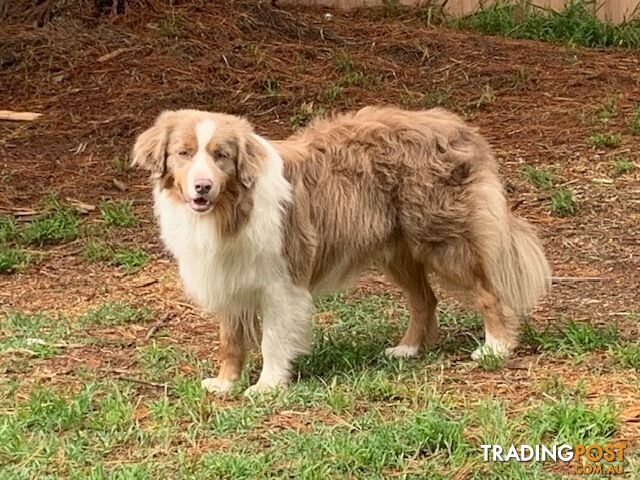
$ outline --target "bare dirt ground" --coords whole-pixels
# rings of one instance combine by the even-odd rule
[[[248,116],[261,134],[277,139],[289,134],[305,108],[330,112],[372,104],[394,104],[416,109],[440,104],[460,112],[480,128],[494,146],[515,212],[537,225],[557,277],[563,277],[531,318],[536,330],[564,321],[617,324],[623,338],[639,339],[640,243],[640,139],[629,127],[640,98],[640,52],[623,50],[594,50],[496,38],[426,26],[412,14],[386,15],[384,11],[336,13],[328,20],[322,10],[284,10],[250,2],[203,3],[169,7],[133,8],[125,13],[97,15],[91,8],[51,13],[51,17],[11,13],[0,29],[0,108],[44,113],[37,122],[0,122],[0,212],[11,215],[20,209],[38,209],[43,198],[52,192],[95,205],[105,198],[133,199],[140,224],[117,240],[146,249],[154,258],[143,270],[131,276],[110,265],[85,263],[78,255],[83,239],[41,250],[42,259],[24,272],[0,276],[0,310],[59,311],[72,315],[109,300],[120,299],[174,314],[167,327],[173,342],[188,345],[198,355],[212,357],[216,352],[217,326],[191,306],[181,293],[173,262],[163,253],[152,218],[149,187],[144,174],[114,167],[128,156],[133,140],[164,109],[184,107],[215,110]],[[37,361],[33,376],[44,383],[62,383],[77,364],[127,369],[133,343],[145,341],[146,328],[116,327],[103,333],[114,338],[114,344],[75,349],[62,357]],[[538,372],[553,372],[570,385],[596,371],[603,375],[587,385],[590,397],[598,398],[605,389],[624,411],[638,403],[637,371],[611,368],[606,358],[594,354],[584,363],[537,356]],[[510,399],[527,397],[533,376],[516,368],[495,372],[469,371],[469,363],[454,360],[446,372],[447,384],[469,396],[479,391]],[[548,191],[531,186],[520,173],[525,165],[551,168],[559,178],[556,188],[570,188],[576,201],[575,216],[560,217],[551,214]],[[395,288],[373,276],[365,278],[356,295]],[[589,138],[597,132],[620,134],[621,142],[611,147],[593,145]],[[613,176],[610,162],[625,156],[637,165],[629,174]],[[640,438],[639,424],[632,420],[623,424],[618,437],[634,443]],[[526,347],[520,353],[525,359],[537,354]],[[114,178],[128,186],[124,192],[115,187]],[[98,221],[95,211],[85,218]]]

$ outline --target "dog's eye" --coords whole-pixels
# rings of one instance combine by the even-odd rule
[[[229,158],[229,156],[228,152],[224,151],[225,150],[221,150],[217,152],[217,157],[222,160]]]
[[[185,150],[182,150],[178,152],[178,155],[181,157],[189,157],[189,152]]]

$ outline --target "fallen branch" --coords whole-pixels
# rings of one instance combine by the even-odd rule
[[[552,284],[565,283],[573,282],[592,281],[600,281],[605,280],[601,277],[576,277],[567,276],[563,277],[552,277]]]
[[[0,120],[19,121],[31,121],[35,120],[43,114],[31,112],[17,112],[6,110],[0,110]]]

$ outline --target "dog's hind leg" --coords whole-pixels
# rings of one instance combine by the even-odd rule
[[[219,372],[216,378],[207,378],[202,381],[202,385],[207,391],[215,393],[226,393],[231,389],[236,380],[240,378],[245,361],[247,351],[245,329],[245,321],[249,321],[254,322],[253,318],[246,318],[238,316],[228,315],[224,315],[221,320],[219,333],[220,337],[220,346],[219,353],[220,367]]]
[[[385,349],[385,354],[390,357],[397,358],[418,356],[424,345],[432,345],[437,342],[439,334],[436,316],[437,299],[429,283],[424,265],[414,260],[407,255],[404,255],[385,265],[385,270],[398,284],[407,298],[410,315],[409,325],[404,335],[397,346]]]
[[[311,316],[313,305],[310,293],[305,289],[292,284],[273,285],[264,293],[262,313],[262,331],[261,350],[263,361],[262,369],[258,381],[246,391],[244,395],[249,395],[255,392],[262,392],[287,385],[291,375],[291,363],[299,355],[310,352],[312,339]]]

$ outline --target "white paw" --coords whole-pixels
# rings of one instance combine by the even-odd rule
[[[399,346],[387,348],[385,351],[385,355],[391,358],[415,358],[419,356],[419,346],[397,345]]]
[[[201,381],[201,386],[206,390],[211,393],[220,393],[218,394],[228,393],[235,383],[232,381],[216,378],[206,378]]]
[[[495,343],[491,345],[485,343],[485,344],[479,347],[473,352],[472,351],[471,357],[474,361],[478,361],[486,357],[496,357],[506,359],[511,355],[512,349],[508,346],[504,344],[499,343]]]

